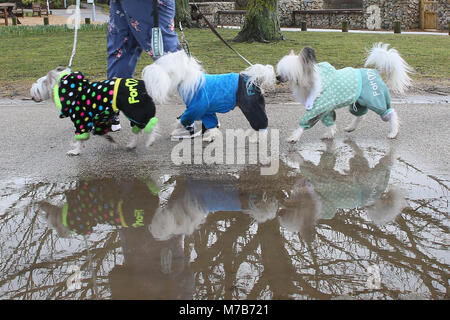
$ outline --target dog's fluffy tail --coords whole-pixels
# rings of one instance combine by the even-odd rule
[[[367,60],[366,58],[365,67],[370,66],[374,66],[382,75],[386,77],[386,82],[389,88],[394,92],[403,94],[411,84],[411,80],[408,74],[413,72],[413,70],[400,55],[398,51],[393,48],[389,48],[389,44],[380,43],[373,44],[373,47],[369,50]]]
[[[255,64],[249,67],[240,73],[248,77],[247,85],[255,85],[259,87],[264,90],[270,89],[274,87],[276,82],[276,77],[274,69],[272,65]]]

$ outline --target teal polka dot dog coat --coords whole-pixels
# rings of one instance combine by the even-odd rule
[[[328,127],[333,125],[336,118],[335,110],[346,106],[350,106],[350,112],[356,116],[362,116],[370,109],[379,114],[384,121],[388,121],[393,111],[390,107],[390,97],[388,89],[377,70],[373,69],[357,69],[349,67],[337,70],[327,62],[323,62],[317,64],[321,80],[322,90],[319,96],[314,100],[313,107],[304,114],[300,121],[300,127],[307,129],[313,127],[320,119],[324,125]]]

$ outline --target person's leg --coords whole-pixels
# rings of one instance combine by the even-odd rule
[[[114,77],[125,78],[132,78],[134,75],[135,67],[142,51],[133,33],[129,22],[130,18],[127,13],[123,5],[133,1],[122,2],[118,0],[111,0],[110,5],[110,21],[108,26],[107,41],[108,65],[107,74],[108,80]]]
[[[121,1],[121,6],[125,14],[130,32],[133,35],[139,46],[143,51],[152,56],[152,28],[154,27],[153,6],[153,1],[131,0]],[[164,48],[164,52],[174,52],[181,49],[178,39],[178,35],[175,31],[174,23],[175,13],[175,0],[158,0],[159,26],[162,33]]]
[[[175,0],[159,0],[159,27],[161,28],[164,46],[164,52],[175,52],[181,50],[181,46],[179,42],[178,36],[175,30],[174,20],[175,16]]]

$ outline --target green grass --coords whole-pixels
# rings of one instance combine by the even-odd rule
[[[417,80],[429,80],[447,83],[450,79],[449,53],[450,49],[450,37],[441,36],[378,34],[331,33],[315,32],[285,32],[286,40],[268,44],[256,43],[231,43],[231,45],[253,63],[271,64],[276,65],[277,61],[292,48],[297,52],[304,46],[311,46],[315,49],[318,61],[328,61],[337,68],[349,66],[362,67],[366,51],[375,42],[381,41],[391,44],[397,48],[405,59],[417,71],[412,77]],[[25,27],[0,27],[0,90],[12,83],[29,83],[44,75],[50,70],[59,65],[67,65],[72,49],[73,31],[63,26],[44,26],[24,28]],[[185,38],[189,41],[191,53],[201,61],[208,73],[240,72],[247,65],[207,29],[185,29]],[[89,79],[100,79],[106,77],[106,26],[87,25],[79,33],[77,51],[73,64],[73,70],[81,70]],[[139,77],[143,67],[153,60],[143,53],[136,70],[136,76]],[[230,40],[237,34],[238,30],[218,29],[225,39]]]

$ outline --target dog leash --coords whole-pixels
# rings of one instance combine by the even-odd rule
[[[80,19],[80,0],[76,0],[75,19],[75,26],[74,37],[73,48],[71,56],[69,61],[68,68],[71,69],[74,56],[75,56],[76,51],[77,39]]]
[[[212,25],[203,14],[200,10],[196,2],[194,4],[198,11],[201,18],[203,18],[206,23],[213,33],[229,48],[235,53],[250,66],[254,65],[253,64],[238,52],[226,42],[223,38]]]
[[[152,39],[151,43],[152,49],[152,54],[154,58],[158,58],[162,56],[164,53],[164,47],[162,35],[162,32],[159,26],[159,19],[158,0],[153,0],[153,19],[154,21],[152,31]]]
[[[191,55],[190,52],[189,45],[185,37],[183,30],[181,20],[179,23],[179,27],[181,34],[181,45],[186,54],[189,56]]]

